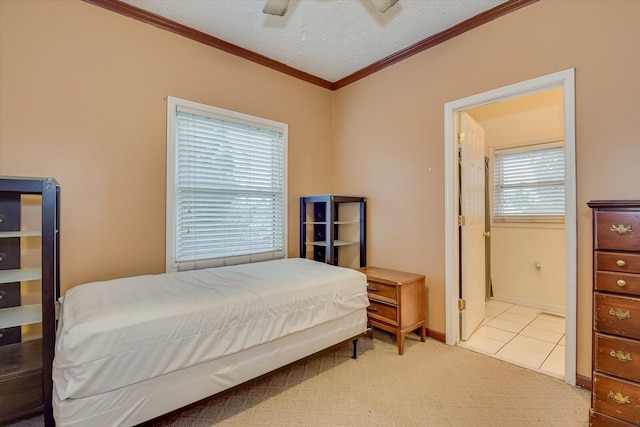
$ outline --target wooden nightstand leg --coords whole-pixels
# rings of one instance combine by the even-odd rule
[[[398,349],[398,351],[399,355],[403,355],[404,351],[405,335],[402,331],[397,331],[396,334]]]
[[[426,338],[426,327],[424,323],[423,323],[420,329],[420,337],[422,342],[425,342]]]

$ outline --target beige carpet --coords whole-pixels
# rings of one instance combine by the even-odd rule
[[[358,360],[350,359],[350,345],[316,356],[269,377],[216,398],[154,424],[158,427],[175,426],[351,426],[553,426],[588,426],[589,391],[571,387],[562,381],[458,347],[448,346],[432,339],[422,344],[414,334],[408,335],[404,356],[398,356],[394,336],[375,330],[373,339],[359,339]]]
[[[531,426],[588,426],[589,392],[569,386],[562,381],[459,347],[449,346],[431,339],[422,344],[414,333],[407,336],[404,356],[398,356],[394,337],[376,329],[373,340],[365,338],[359,339],[357,360],[350,359],[351,346],[347,345],[315,356],[272,375],[184,410],[151,425],[155,427],[254,426],[421,426],[514,426],[518,427]],[[33,426],[35,418],[15,425]]]

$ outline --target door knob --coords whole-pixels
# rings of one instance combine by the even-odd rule
[[[485,231],[487,232],[483,232],[483,236],[489,238],[491,237],[491,232],[489,231]]]

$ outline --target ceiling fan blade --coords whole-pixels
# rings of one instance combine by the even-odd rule
[[[390,8],[398,2],[400,0],[371,0],[374,6],[379,12],[384,13]]]
[[[267,0],[263,8],[263,13],[267,14],[280,16],[284,16],[290,3],[290,0]]]

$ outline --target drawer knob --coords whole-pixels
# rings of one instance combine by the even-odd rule
[[[620,224],[618,225],[612,225],[610,231],[615,232],[620,235],[628,234],[629,233],[633,231],[632,226],[633,225],[624,226],[626,225]]]
[[[379,289],[375,287],[371,286],[367,286],[367,291],[377,292]]]
[[[624,280],[622,279],[618,279],[620,280],[616,280],[618,281],[616,282],[619,287],[623,287],[627,285],[627,282]]]
[[[2,262],[5,258],[6,260],[6,255],[4,253],[0,252],[0,262]]]
[[[632,353],[625,353],[624,354],[622,350],[616,351],[614,351],[613,348],[610,352],[610,356],[615,357],[619,362],[623,362],[632,361],[631,354]]]
[[[6,294],[6,292],[4,291],[0,291],[0,300],[3,300],[5,298]]]
[[[622,320],[631,318],[631,314],[629,310],[628,310],[624,312],[619,308],[615,309],[615,311],[612,307],[609,311],[609,314],[613,316],[617,317],[618,320]]]
[[[616,261],[616,264],[620,267],[624,267],[626,265],[626,261],[625,261],[621,259],[620,259]]]
[[[613,391],[610,391],[607,396],[609,398],[613,399],[616,403],[621,404],[630,404],[631,400],[629,396],[624,396],[619,392],[614,393]]]

